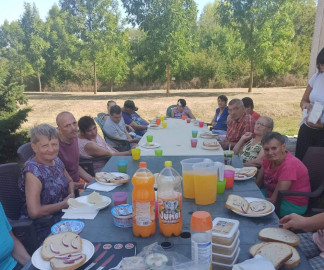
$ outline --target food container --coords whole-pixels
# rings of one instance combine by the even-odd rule
[[[212,243],[216,244],[221,245],[231,246],[237,236],[239,224],[238,220],[222,218],[218,217],[213,220],[212,239]]]
[[[222,270],[227,270],[232,269],[238,258],[240,252],[240,248],[238,248],[237,251],[234,256],[233,262],[230,264],[225,264],[214,261],[212,261],[212,267],[213,269]],[[213,253],[213,257],[214,259],[214,255]]]
[[[239,239],[239,234],[240,234],[239,230],[237,234],[236,232],[236,236],[232,244],[232,245],[229,246],[225,245],[221,245],[212,243],[212,252],[215,253],[223,255],[232,255],[236,249],[239,244],[240,240]]]
[[[80,234],[83,229],[85,225],[84,222],[83,222],[79,220],[65,220],[57,223],[52,226],[51,229],[52,234],[56,234],[62,232],[73,232],[77,234]]]
[[[133,213],[132,205],[128,204],[121,204],[123,205],[119,205],[112,208],[111,212],[113,216],[113,220],[115,225],[122,228],[132,227],[132,211]]]
[[[237,258],[240,251],[240,248],[241,247],[237,246],[233,254],[229,255],[221,255],[216,253],[212,253],[212,262],[214,262],[227,265],[231,265],[235,263]]]

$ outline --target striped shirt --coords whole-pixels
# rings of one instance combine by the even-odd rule
[[[228,116],[227,127],[226,141],[231,142],[237,143],[243,135],[247,132],[252,132],[253,135],[254,133],[255,120],[249,114],[245,114],[238,120],[234,120],[229,117]]]

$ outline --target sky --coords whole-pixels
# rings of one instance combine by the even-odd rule
[[[44,20],[46,19],[48,12],[55,2],[56,3],[58,4],[59,0],[0,0],[0,24],[1,26],[6,18],[9,22],[17,20],[21,17],[24,11],[24,2],[31,3],[35,3],[38,10],[41,18]],[[199,15],[200,14],[206,4],[211,3],[214,1],[212,0],[195,0],[198,6]],[[122,7],[121,1],[120,3],[120,7]]]

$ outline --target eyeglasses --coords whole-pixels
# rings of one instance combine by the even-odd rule
[[[270,128],[270,127],[260,122],[256,122],[255,125],[258,126],[259,125],[263,127]]]

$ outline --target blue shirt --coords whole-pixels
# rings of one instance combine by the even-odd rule
[[[16,265],[17,263],[13,257],[11,256],[14,246],[13,238],[11,237],[10,232],[12,228],[7,219],[5,214],[1,202],[0,205],[0,269],[13,269]]]
[[[216,116],[214,120],[213,121],[218,123],[213,127],[213,129],[220,130],[227,130],[227,123],[228,111],[228,107],[226,107],[223,112],[220,116],[218,120],[217,121],[217,116],[218,116],[220,112],[220,108],[216,109]]]
[[[122,112],[122,114],[125,124],[129,125],[133,122],[134,122],[139,125],[143,126],[147,126],[146,122],[135,112],[134,112],[130,114],[126,113],[127,112]],[[140,136],[143,136],[145,134],[146,130],[141,130],[135,129],[135,133]]]

